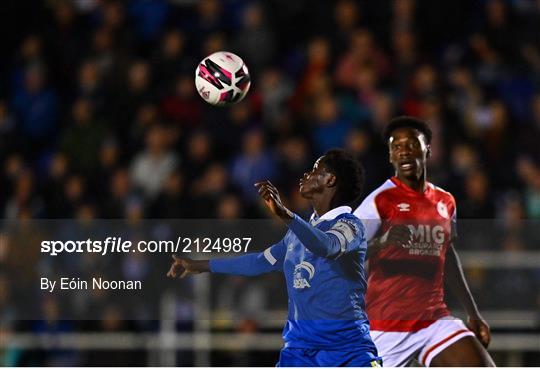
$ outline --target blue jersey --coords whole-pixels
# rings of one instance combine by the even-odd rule
[[[365,310],[364,296],[367,286],[364,269],[367,244],[364,235],[364,228],[360,220],[350,213],[350,207],[339,207],[308,223],[296,216],[289,226],[289,230],[283,239],[261,253],[244,255],[236,258],[215,259],[210,262],[211,272],[244,275],[255,275],[272,271],[282,271],[285,277],[289,301],[288,318],[283,333],[286,348],[301,348],[335,350],[359,349],[376,354],[376,349],[369,335],[369,325]]]

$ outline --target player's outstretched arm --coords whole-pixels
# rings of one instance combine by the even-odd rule
[[[189,275],[197,274],[205,272],[210,272],[209,260],[194,260],[187,258],[182,258],[172,255],[173,261],[172,265],[167,273],[167,277],[174,278],[183,278]]]
[[[266,249],[264,252],[246,254],[240,256],[225,258],[218,258],[210,260],[194,260],[184,257],[180,258],[173,254],[173,262],[167,274],[171,278],[183,278],[187,276],[206,272],[245,276],[254,276],[275,271],[281,270],[286,249],[283,240]]]
[[[278,191],[270,181],[264,181],[255,184],[260,195],[274,215],[285,222],[306,248],[318,256],[327,257],[336,257],[360,245],[362,239],[357,237],[359,231],[354,229],[351,225],[341,224],[335,229],[328,232],[324,232],[314,227],[302,219],[287,208],[282,204]]]
[[[467,326],[473,331],[480,342],[486,347],[489,345],[491,338],[490,330],[488,325],[479,312],[476,304],[465,278],[460,260],[454,247],[451,243],[446,256],[445,275],[445,280],[447,285],[460,302],[467,312],[468,316]]]

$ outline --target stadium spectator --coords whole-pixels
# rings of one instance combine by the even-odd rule
[[[32,149],[37,151],[45,145],[47,145],[49,140],[56,134],[58,114],[58,96],[52,87],[47,86],[45,72],[42,67],[36,66],[27,68],[24,74],[24,86],[18,91],[14,93],[13,100],[13,107],[19,123],[22,134],[35,145],[38,145]]]
[[[276,174],[275,169],[275,160],[272,153],[266,147],[265,139],[262,131],[258,130],[253,130],[245,134],[243,138],[242,151],[232,162],[231,175],[231,179],[242,191],[244,195],[244,199],[249,203],[253,203],[258,197],[257,192],[253,185],[256,182],[261,178],[274,178]]]
[[[100,122],[94,117],[93,108],[90,102],[86,100],[80,99],[73,104],[72,117],[70,124],[64,131],[60,139],[60,145],[61,149],[66,156],[74,159],[70,165],[73,170],[89,174],[96,170],[98,165],[99,157],[98,153],[101,146],[104,141],[107,127]]]
[[[312,132],[312,138],[317,152],[324,152],[324,151],[334,147],[341,147],[344,145],[346,136],[352,126],[351,122],[341,117],[338,104],[334,95],[329,94],[318,97],[313,107],[315,109],[314,124],[315,126]]]
[[[148,198],[154,198],[161,190],[165,181],[178,164],[178,159],[175,153],[170,150],[167,140],[165,127],[159,126],[154,126],[149,128],[145,138],[146,142],[146,149],[135,157],[130,169],[131,177],[135,186],[141,189]]]
[[[268,27],[262,3],[253,2],[245,7],[242,17],[242,27],[232,42],[233,49],[237,51],[239,55],[242,55],[254,75],[260,74],[263,70],[274,59],[277,47],[273,29]]]

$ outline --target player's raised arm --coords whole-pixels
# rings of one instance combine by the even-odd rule
[[[359,249],[364,241],[363,230],[358,225],[348,221],[339,221],[329,230],[324,232],[309,224],[297,215],[295,215],[289,226],[291,230],[305,246],[308,249],[315,254],[320,256],[334,258],[338,257],[348,252]]]
[[[258,182],[253,185],[257,188],[259,194],[264,201],[267,206],[274,215],[288,224],[294,219],[294,213],[287,208],[282,202],[278,191],[274,185],[270,181],[266,180],[267,181]]]
[[[295,214],[283,205],[278,191],[270,181],[263,181],[255,184],[261,197],[274,215],[285,222],[291,231],[295,234],[305,247],[318,256],[327,257],[336,257],[359,247],[363,240],[363,231],[355,223],[342,221],[335,224],[333,228],[326,232],[324,232],[311,225]]]

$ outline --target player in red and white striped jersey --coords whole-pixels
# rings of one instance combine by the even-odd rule
[[[368,196],[354,213],[364,222],[368,242],[369,274],[366,302],[372,337],[386,366],[406,366],[413,358],[426,366],[494,366],[493,361],[485,348],[490,342],[490,329],[479,313],[466,281],[457,255],[453,246],[455,236],[456,204],[452,195],[428,182],[426,178],[426,163],[430,153],[431,131],[425,122],[411,117],[400,117],[391,121],[384,135],[389,147],[390,159],[396,174]],[[460,320],[451,316],[444,300],[444,282],[462,303],[469,316],[467,326]]]

